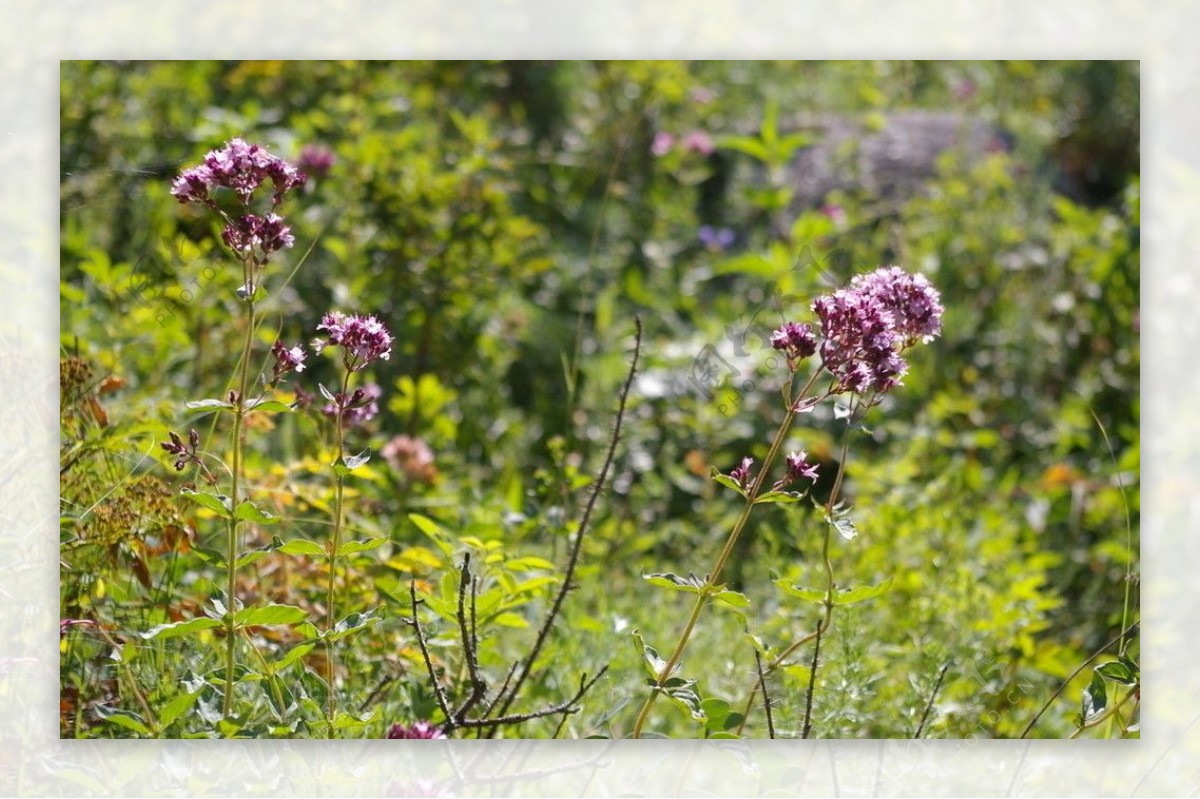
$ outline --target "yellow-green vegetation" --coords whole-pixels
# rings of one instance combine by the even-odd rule
[[[1139,726],[1139,101],[1136,62],[258,62],[63,62],[61,93],[61,736],[66,737],[1137,737]],[[896,386],[821,370],[837,355],[806,340],[831,333],[813,303],[892,263],[936,288],[942,309],[937,335],[894,334],[908,369]],[[203,191],[180,178],[237,139],[264,148],[253,199],[217,180]],[[276,203],[285,163],[308,175]]]

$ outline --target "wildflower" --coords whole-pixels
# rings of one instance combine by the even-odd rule
[[[423,440],[405,435],[399,435],[387,442],[381,450],[380,454],[393,469],[402,474],[411,482],[432,483],[436,480],[438,472],[434,464],[434,456],[432,450]]]
[[[682,141],[682,145],[685,151],[696,152],[707,157],[715,151],[715,145],[711,137],[705,131],[692,131],[685,136]]]
[[[188,444],[184,444],[180,436],[173,431],[169,431],[170,442],[161,442],[160,446],[167,452],[175,456],[176,460],[174,464],[175,471],[182,471],[189,462],[201,463],[197,454],[197,450],[200,442],[199,435],[193,428],[189,433]]]
[[[816,338],[811,326],[806,323],[787,322],[772,333],[770,340],[774,349],[784,352],[787,358],[789,370],[794,372],[800,360],[808,357],[814,354],[816,350]]]
[[[379,358],[387,360],[390,356],[392,337],[383,324],[374,316],[348,316],[332,310],[325,315],[316,329],[329,333],[328,341],[317,339],[313,341],[313,347],[318,353],[331,344],[343,347],[343,360],[348,371],[360,371]]]
[[[727,227],[717,228],[707,225],[702,225],[698,231],[698,239],[710,251],[718,252],[726,249],[734,242],[735,234],[733,230]]]
[[[661,157],[667,154],[673,147],[675,143],[675,137],[668,132],[660,131],[655,136],[652,142],[650,150],[655,157]]]
[[[905,339],[905,345],[918,342],[927,343],[940,334],[943,308],[940,302],[940,294],[925,276],[909,274],[897,266],[880,267],[872,274],[855,276],[850,285],[879,300],[893,316],[894,329]]]
[[[336,156],[329,148],[315,144],[308,144],[302,148],[297,159],[298,166],[306,175],[321,177],[325,176],[336,161]]]
[[[743,491],[748,491],[751,486],[751,478],[750,469],[754,461],[753,457],[747,456],[742,459],[739,466],[730,471],[729,475],[738,485]]]
[[[440,727],[425,721],[418,721],[408,727],[398,723],[389,728],[387,739],[446,739],[447,737]]]
[[[779,490],[803,478],[807,479],[815,483],[818,477],[818,464],[806,462],[807,454],[804,450],[797,452],[793,452],[786,456],[787,473],[784,478],[779,481],[774,485],[772,490]]]
[[[868,275],[855,276],[849,289],[839,289],[832,294],[817,298],[811,307],[821,320],[821,340],[819,348],[823,365],[838,379],[833,391],[863,393],[868,391],[885,392],[898,385],[907,370],[907,362],[899,355],[902,350],[915,343],[928,341],[940,333],[943,310],[937,290],[922,275],[911,275],[894,266],[881,268]]]
[[[275,364],[273,368],[272,384],[277,383],[281,377],[291,371],[302,372],[305,367],[305,359],[306,355],[302,347],[298,346],[287,348],[281,340],[277,340],[272,347],[271,352],[275,359]]]
[[[248,256],[257,248],[265,257],[276,251],[293,246],[295,238],[281,216],[273,213],[263,217],[253,214],[246,214],[230,221],[222,231],[222,238],[229,247],[241,256]]]
[[[828,203],[821,207],[820,212],[827,218],[839,226],[845,223],[848,218],[844,209],[841,205]]]
[[[340,413],[344,423],[350,426],[357,426],[373,419],[379,413],[379,407],[377,401],[382,395],[382,390],[379,385],[372,383],[354,390],[348,396],[339,391],[332,395],[332,401],[325,405],[322,410],[325,415],[335,417]]]
[[[210,151],[199,166],[186,170],[173,182],[171,194],[182,202],[200,202],[216,208],[211,192],[219,187],[234,191],[247,206],[252,194],[269,179],[274,187],[273,205],[279,204],[287,192],[303,185],[307,179],[306,175],[287,162],[273,155],[258,145],[250,144],[239,138],[233,138],[221,149]]]

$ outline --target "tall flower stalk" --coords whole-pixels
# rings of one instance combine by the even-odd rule
[[[631,737],[639,738],[653,706],[677,668],[705,606],[722,590],[719,580],[754,507],[767,497],[761,492],[798,414],[810,412],[823,400],[839,394],[851,394],[851,419],[857,419],[900,383],[908,367],[901,353],[915,343],[928,341],[940,333],[942,308],[937,290],[921,275],[912,275],[893,265],[854,278],[849,286],[815,300],[811,309],[820,319],[820,338],[808,324],[787,322],[772,334],[771,345],[785,355],[789,377],[782,391],[785,413],[757,476],[751,476],[752,459],[747,457],[721,481],[737,489],[744,496],[744,506],[704,582],[698,586],[698,595],[675,646],[657,674],[635,722]],[[835,588],[829,551],[830,533],[844,471],[846,445],[844,441],[841,465],[825,509],[828,522],[822,546],[822,559],[826,574],[825,614],[815,634],[817,640],[830,623]],[[801,478],[816,479],[816,466],[807,463],[803,452],[787,456],[787,475],[772,486],[774,492]],[[793,392],[803,365],[814,355],[821,361],[797,392]],[[811,682],[808,702],[811,707]]]
[[[303,185],[307,177],[290,164],[260,147],[235,137],[222,148],[208,153],[201,164],[185,171],[173,182],[171,193],[182,203],[202,204],[223,218],[222,240],[242,267],[242,283],[236,293],[244,306],[245,335],[237,367],[235,387],[220,406],[232,411],[234,417],[230,461],[230,491],[227,509],[226,586],[225,630],[226,634],[225,681],[222,718],[230,720],[236,677],[237,562],[240,550],[239,532],[244,477],[243,426],[248,410],[249,366],[252,356],[256,318],[256,304],[265,294],[260,285],[260,274],[274,252],[293,246],[294,238],[284,219],[274,212],[287,193]],[[254,194],[269,181],[272,185],[271,212],[263,216],[252,211]],[[285,371],[303,369],[303,356],[296,357],[295,351],[282,350],[289,356],[281,360],[279,351],[272,386]],[[240,204],[239,213],[230,214],[216,201],[221,192],[232,192]],[[163,445],[170,453],[178,442],[173,434],[172,441]]]
[[[324,316],[317,329],[326,333],[329,339],[315,339],[312,347],[319,353],[330,345],[341,348],[342,380],[338,391],[332,394],[322,385],[321,391],[329,403],[324,409],[335,421],[335,459],[333,465],[335,491],[332,534],[327,546],[327,569],[328,573],[325,652],[328,678],[327,707],[328,734],[332,737],[336,715],[335,670],[332,635],[336,624],[336,569],[341,540],[345,476],[367,460],[368,452],[347,459],[345,452],[346,426],[368,421],[377,411],[378,386],[370,385],[350,391],[353,374],[366,368],[376,360],[389,358],[393,339],[385,326],[374,316],[349,316],[333,311]]]

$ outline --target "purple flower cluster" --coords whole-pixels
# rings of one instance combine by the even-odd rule
[[[908,364],[899,353],[913,344],[928,341],[940,334],[943,309],[938,292],[924,276],[910,274],[893,265],[852,279],[850,287],[817,298],[811,307],[820,319],[821,331],[819,345],[810,326],[789,322],[775,331],[771,339],[772,345],[787,354],[789,369],[795,371],[800,360],[819,351],[823,366],[836,378],[832,392],[883,393],[900,384]]]
[[[281,249],[293,247],[294,239],[290,229],[279,215],[272,213],[264,217],[252,213],[248,213],[230,221],[222,231],[222,239],[236,254],[243,258],[250,256],[256,248],[266,256]]]
[[[200,202],[215,208],[212,192],[221,187],[237,193],[244,205],[249,203],[251,195],[264,183],[270,179],[274,187],[273,205],[279,204],[287,192],[303,185],[306,180],[306,175],[258,145],[250,144],[239,138],[233,138],[222,149],[210,151],[199,166],[186,170],[173,182],[171,194],[183,202]]]
[[[940,294],[924,276],[910,274],[895,265],[881,268],[867,275],[859,275],[852,279],[851,284],[854,289],[879,301],[893,317],[893,328],[904,340],[906,346],[918,342],[927,343],[940,334],[943,308],[940,302]]]
[[[748,491],[751,487],[752,478],[750,469],[754,461],[753,457],[747,456],[742,459],[739,466],[730,471],[729,475],[744,491]]]
[[[794,371],[799,361],[814,354],[816,350],[816,338],[811,326],[806,323],[788,322],[774,331],[770,340],[774,349],[784,352],[787,358],[790,370]]]
[[[196,430],[192,429],[189,434],[187,445],[174,431],[169,431],[170,442],[161,442],[161,447],[168,453],[176,457],[174,467],[176,471],[182,471],[189,462],[195,462],[199,464],[200,460],[197,452],[200,442],[199,435]]]
[[[336,162],[336,157],[332,150],[317,144],[309,144],[302,148],[297,159],[298,166],[306,175],[320,177],[324,177]]]
[[[322,412],[329,417],[336,417],[340,412],[344,424],[351,426],[360,425],[374,418],[379,413],[378,399],[382,398],[382,388],[377,384],[372,383],[354,390],[347,396],[341,392],[332,393],[332,400],[322,408]]]
[[[425,721],[418,721],[408,726],[397,723],[390,728],[387,735],[387,739],[447,739],[445,733],[437,726]]]
[[[332,310],[324,316],[316,330],[328,332],[328,341],[317,339],[313,342],[313,349],[319,353],[327,346],[334,345],[343,347],[343,359],[348,371],[359,371],[378,359],[389,359],[393,338],[384,325],[374,316],[345,315]]]
[[[807,452],[803,451],[790,453],[786,458],[787,472],[786,477],[775,485],[774,490],[779,490],[784,487],[803,478],[815,482],[818,477],[818,465],[807,461]]]
[[[305,369],[305,362],[306,354],[300,346],[290,348],[286,347],[281,340],[277,340],[273,346],[271,352],[275,359],[275,364],[273,368],[272,384],[276,384],[282,376],[292,371],[301,372]]]

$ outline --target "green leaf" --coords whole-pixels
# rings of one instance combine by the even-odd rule
[[[327,556],[325,548],[315,542],[305,539],[293,539],[280,546],[278,550],[283,553],[291,555],[303,555],[319,557]]]
[[[295,645],[281,658],[273,664],[272,668],[275,672],[281,670],[291,665],[309,653],[316,647],[316,643],[312,641],[306,641]]]
[[[202,400],[187,402],[184,406],[189,410],[232,410],[235,406],[231,403],[218,399],[206,399]]]
[[[345,556],[371,550],[377,548],[389,540],[384,537],[380,537],[371,539],[348,541],[339,545],[337,552],[337,556]]]
[[[859,603],[879,596],[890,590],[894,578],[889,578],[874,586],[864,586],[836,592],[833,604],[839,606]]]
[[[114,711],[107,714],[102,714],[102,718],[107,722],[133,731],[146,736],[153,736],[152,732],[140,718],[131,712],[127,711]]]
[[[710,474],[712,479],[719,484],[729,488],[735,491],[742,496],[746,498],[746,491],[732,477],[717,470],[716,467],[712,467]]]
[[[795,492],[771,491],[756,498],[754,505],[780,503],[785,504],[798,502],[803,496]]]
[[[655,679],[647,680],[647,684],[655,690],[661,690],[679,708],[690,715],[693,720],[705,722],[707,717],[701,706],[701,699],[695,688],[697,681],[685,679],[678,677],[672,677],[659,689]]]
[[[1119,661],[1112,661],[1096,667],[1095,672],[1105,679],[1112,682],[1124,685],[1134,685],[1137,681],[1137,677],[1135,672],[1131,670],[1126,664]]]
[[[235,512],[235,519],[254,522],[261,524],[276,524],[280,521],[278,517],[270,513],[260,509],[248,500],[240,502]]]
[[[893,579],[889,578],[883,582],[873,586],[863,586],[842,591],[835,591],[831,603],[836,606],[848,605],[869,600],[881,595],[890,589]],[[803,600],[820,604],[825,604],[827,593],[823,590],[807,589],[792,585],[788,579],[779,579],[774,582],[789,595]]]
[[[141,637],[145,639],[157,638],[164,639],[190,634],[204,630],[222,626],[222,622],[217,619],[202,617],[183,621],[159,625],[141,633]]]
[[[252,398],[246,402],[244,407],[246,411],[254,411],[274,413],[285,412],[293,412],[294,408],[290,405],[279,401],[260,398]]]
[[[227,519],[231,518],[232,502],[228,496],[196,491],[191,489],[182,489],[181,494],[199,505],[215,512],[220,516]]]
[[[306,612],[300,607],[289,605],[274,604],[257,607],[245,608],[235,614],[235,624],[240,627],[267,625],[289,625],[303,621],[307,616]]]
[[[646,666],[652,678],[651,684],[654,684],[662,673],[666,666],[666,661],[659,656],[657,650],[645,642],[639,630],[635,629],[632,633],[632,635],[641,652]],[[678,670],[680,664],[676,664],[674,671]]]
[[[364,612],[351,614],[337,623],[332,631],[321,637],[327,641],[335,641],[355,633],[381,620],[375,613],[381,608],[374,608]]]
[[[731,136],[719,139],[717,143],[719,147],[743,153],[748,155],[763,163],[769,163],[771,154],[766,145],[757,138],[746,136]]]
[[[743,608],[750,607],[751,603],[749,599],[742,593],[726,589],[722,589],[714,595],[715,599],[728,605],[734,608]]]
[[[685,578],[672,573],[651,573],[642,575],[643,579],[652,585],[666,588],[694,593],[699,593],[704,585],[704,581],[692,574]]]
[[[269,544],[246,552],[239,556],[235,563],[235,569],[240,569],[257,561],[283,546],[282,540],[276,535]]]
[[[1104,710],[1107,704],[1107,688],[1104,678],[1097,672],[1093,673],[1089,686],[1085,688],[1082,695],[1081,710],[1082,720],[1086,723]]]
[[[803,600],[820,604],[824,604],[827,597],[827,591],[821,590],[807,589],[792,585],[790,580],[784,578],[775,580],[775,584],[782,589],[786,594]]]
[[[195,703],[199,697],[199,691],[181,694],[165,704],[159,712],[159,724],[162,729],[166,729],[184,713],[188,711]]]
[[[732,709],[730,705],[725,699],[711,697],[700,702],[700,707],[706,717],[706,726],[710,731],[717,732],[726,729],[724,724]]]

